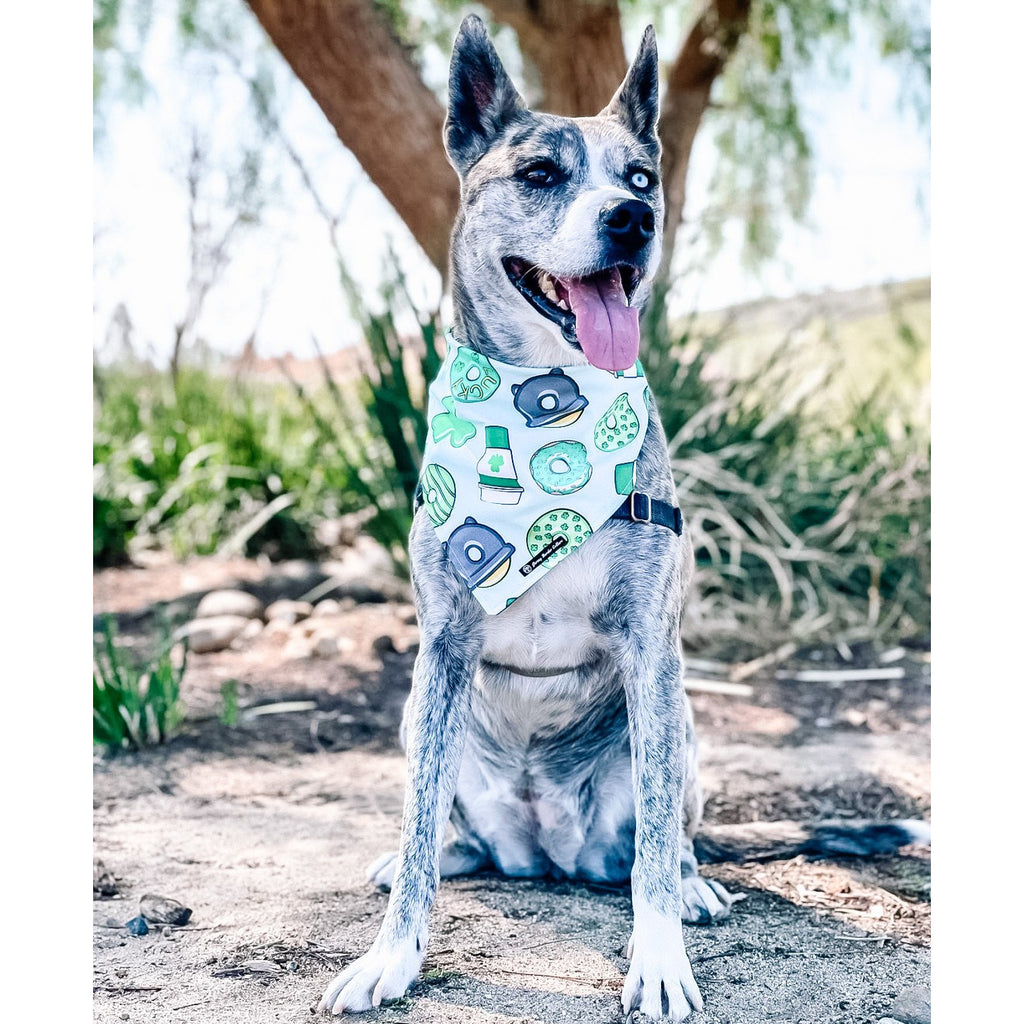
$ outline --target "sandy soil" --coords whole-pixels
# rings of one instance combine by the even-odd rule
[[[182,734],[161,749],[95,761],[95,852],[117,879],[118,896],[94,901],[95,1021],[230,1022],[306,1021],[329,975],[371,943],[387,899],[363,881],[365,865],[397,842],[405,770],[396,733],[418,637],[410,605],[350,604],[335,621],[343,653],[335,659],[296,658],[283,635],[267,630],[238,649],[191,657],[185,692],[191,715]],[[866,1024],[890,1015],[899,996],[929,982],[928,852],[913,847],[896,856],[866,862],[789,860],[706,869],[748,896],[720,926],[686,928],[691,959],[708,1006],[693,1024]],[[928,656],[908,649],[904,680],[841,685],[755,678],[752,698],[694,694],[709,824],[845,816],[927,816],[929,805]],[[507,879],[486,875],[442,884],[423,977],[406,999],[364,1017],[367,1021],[491,1024],[622,1021],[619,1003],[630,917],[628,890]],[[206,589],[237,584],[266,596],[297,596],[319,579],[314,568],[207,562],[107,571],[95,576],[96,611],[115,613],[126,636],[144,646],[157,602],[174,616],[188,613]],[[174,897],[194,909],[189,925],[133,938],[122,929],[145,892]],[[230,729],[217,719],[220,685],[236,678],[243,707],[297,699],[315,701],[315,710],[245,717]],[[847,664],[832,649],[798,652],[795,667]],[[843,652],[856,663],[875,663],[878,653],[866,647]]]

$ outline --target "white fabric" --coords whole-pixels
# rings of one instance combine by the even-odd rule
[[[647,431],[649,394],[639,360],[629,371],[611,372],[592,366],[528,368],[489,359],[456,342],[449,331],[447,356],[429,390],[427,439],[420,485],[428,515],[456,568],[488,614],[499,613],[549,571],[553,570],[609,519],[633,489],[634,465]]]

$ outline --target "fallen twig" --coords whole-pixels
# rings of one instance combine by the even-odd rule
[[[739,682],[755,674],[762,669],[768,667],[786,659],[796,652],[797,645],[790,641],[771,652],[747,662],[734,665],[729,672],[729,677],[732,682]]]
[[[697,692],[749,698],[754,695],[754,688],[747,684],[704,678],[686,677],[684,681],[685,689],[689,692]]]
[[[905,669],[899,665],[889,668],[847,669],[825,670],[805,670],[794,672],[782,670],[776,672],[776,678],[802,682],[833,682],[837,683],[854,681],[891,680],[901,679],[905,677]]]

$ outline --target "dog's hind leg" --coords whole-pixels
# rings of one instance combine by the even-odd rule
[[[480,651],[480,606],[461,584],[455,589],[440,560],[440,546],[432,564],[424,567],[433,591],[426,597],[417,588],[422,640],[413,675],[412,693],[407,708],[408,777],[400,843],[390,900],[380,931],[369,951],[351,964],[327,986],[318,1008],[336,1014],[368,1010],[385,999],[400,998],[417,976],[426,951],[429,915],[438,882],[441,844],[451,808],[464,742],[470,690]]]
[[[439,863],[439,877],[443,879],[472,874],[482,869],[490,863],[490,858],[486,851],[462,840],[455,840],[442,847]],[[375,885],[387,891],[392,887],[399,851],[390,851],[373,862],[367,870],[367,878]]]
[[[684,824],[681,846],[680,866],[682,889],[682,921],[691,924],[705,924],[720,921],[729,915],[732,905],[744,896],[731,894],[717,880],[701,877],[692,842],[703,817],[703,793],[699,782],[697,746],[691,708],[689,700],[684,698],[686,731],[686,770],[683,802]]]

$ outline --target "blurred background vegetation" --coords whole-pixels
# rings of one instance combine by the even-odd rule
[[[442,0],[295,0],[292,20],[280,20],[280,5],[250,0],[98,0],[94,5],[96,148],[101,157],[123,110],[147,106],[160,86],[147,75],[146,42],[161,24],[172,24],[179,73],[209,98],[225,80],[242,90],[238,133],[228,145],[208,128],[209,112],[200,102],[181,123],[177,165],[183,188],[184,284],[161,351],[140,335],[126,304],[116,304],[97,341],[94,380],[94,564],[121,564],[149,548],[167,549],[179,558],[216,553],[314,558],[323,553],[318,527],[348,513],[370,512],[363,528],[388,550],[401,573],[425,426],[425,385],[443,358],[443,252],[458,191],[452,171],[436,170],[447,52],[461,16],[473,9],[491,22],[499,50],[533,103],[562,113],[593,113],[613,91],[601,77],[558,67],[570,41],[586,37],[574,60],[600,62],[615,85],[627,66],[623,37],[652,20],[660,31],[672,251],[644,322],[643,357],[665,426],[679,493],[697,549],[698,573],[687,610],[689,642],[766,646],[786,640],[918,636],[929,629],[929,287],[926,279],[807,299],[753,302],[714,314],[681,309],[677,295],[694,235],[711,251],[738,230],[740,259],[754,269],[773,261],[785,223],[806,216],[816,162],[798,85],[809,69],[842,78],[857,39],[870,38],[877,53],[900,67],[912,130],[927,133],[930,56],[927,8],[868,0],[716,0],[683,4],[640,0],[465,4]],[[210,305],[230,289],[239,240],[274,221],[290,189],[302,190],[329,241],[334,287],[357,328],[354,343],[338,351],[336,342],[305,360],[260,357],[261,311],[246,310],[252,332],[235,350],[216,337]],[[308,89],[327,122],[405,223],[409,243],[389,251],[370,287],[339,198],[289,131],[285,94],[296,79]],[[713,138],[717,164],[700,210],[686,203],[690,148],[701,133]],[[415,153],[394,129],[404,118],[413,129],[436,126],[436,138]],[[372,56],[383,81],[357,81]],[[397,192],[381,165],[406,167]],[[426,216],[422,196],[440,196]]]

